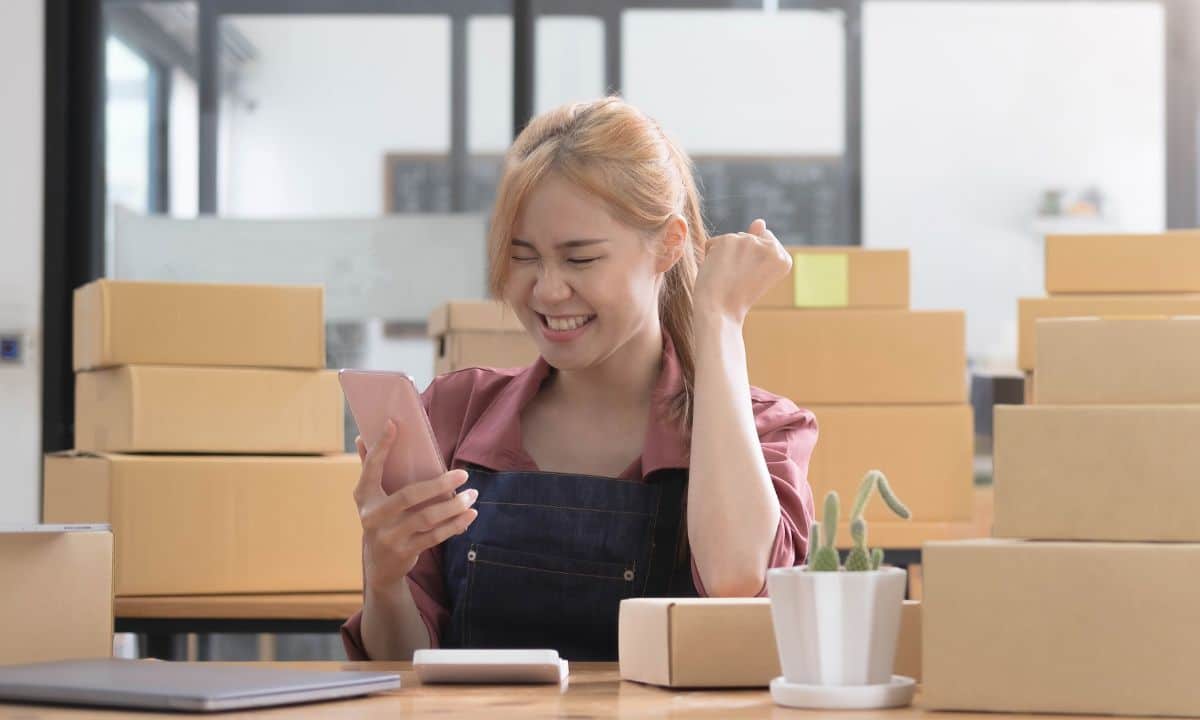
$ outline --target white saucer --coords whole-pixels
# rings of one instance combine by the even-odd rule
[[[771,697],[776,704],[787,707],[817,709],[874,709],[906,706],[911,703],[915,690],[915,681],[910,677],[894,675],[890,683],[877,685],[843,686],[821,686],[790,683],[782,676],[773,679],[770,684]]]

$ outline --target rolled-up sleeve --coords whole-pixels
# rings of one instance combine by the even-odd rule
[[[797,407],[792,401],[756,389],[751,392],[756,428],[769,474],[780,505],[780,517],[766,569],[802,564],[807,555],[809,531],[814,515],[814,498],[808,479],[809,463],[818,438],[817,420],[812,412]],[[692,565],[693,581],[700,596],[707,596],[693,556]],[[765,581],[757,596],[765,597],[767,590]]]

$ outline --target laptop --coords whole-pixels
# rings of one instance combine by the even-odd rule
[[[98,659],[41,663],[0,667],[0,702],[28,702],[180,711],[209,712],[310,702],[351,697],[400,688],[400,678],[397,673],[373,672],[300,670],[196,663],[111,659]]]

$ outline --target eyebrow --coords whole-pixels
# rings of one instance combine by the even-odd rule
[[[608,242],[608,238],[586,238],[584,239],[575,239],[566,241],[558,244],[557,248],[568,249],[586,247]],[[528,242],[514,237],[511,244],[534,249],[534,246]]]

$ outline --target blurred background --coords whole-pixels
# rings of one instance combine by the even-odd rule
[[[587,2],[582,0],[162,0],[6,0],[0,7],[0,334],[0,456],[0,523],[37,520],[41,453],[71,447],[73,401],[69,349],[71,290],[96,277],[295,282],[335,277],[327,292],[328,365],[408,370],[422,386],[434,376],[433,350],[424,325],[430,309],[450,298],[484,296],[481,236],[503,152],[529,116],[563,103],[618,92],[658,120],[695,160],[712,231],[737,231],[761,215],[784,243],[910,248],[913,308],[966,310],[969,368],[979,373],[1016,371],[1017,297],[1042,294],[1042,236],[1054,232],[1150,231],[1198,226],[1197,117],[1200,9],[1188,0],[888,0]],[[439,268],[461,262],[461,275],[428,280],[435,254]],[[400,253],[385,240],[395,234],[409,242]],[[411,218],[444,214],[445,226]],[[264,242],[270,236],[297,238],[294,245]]]

